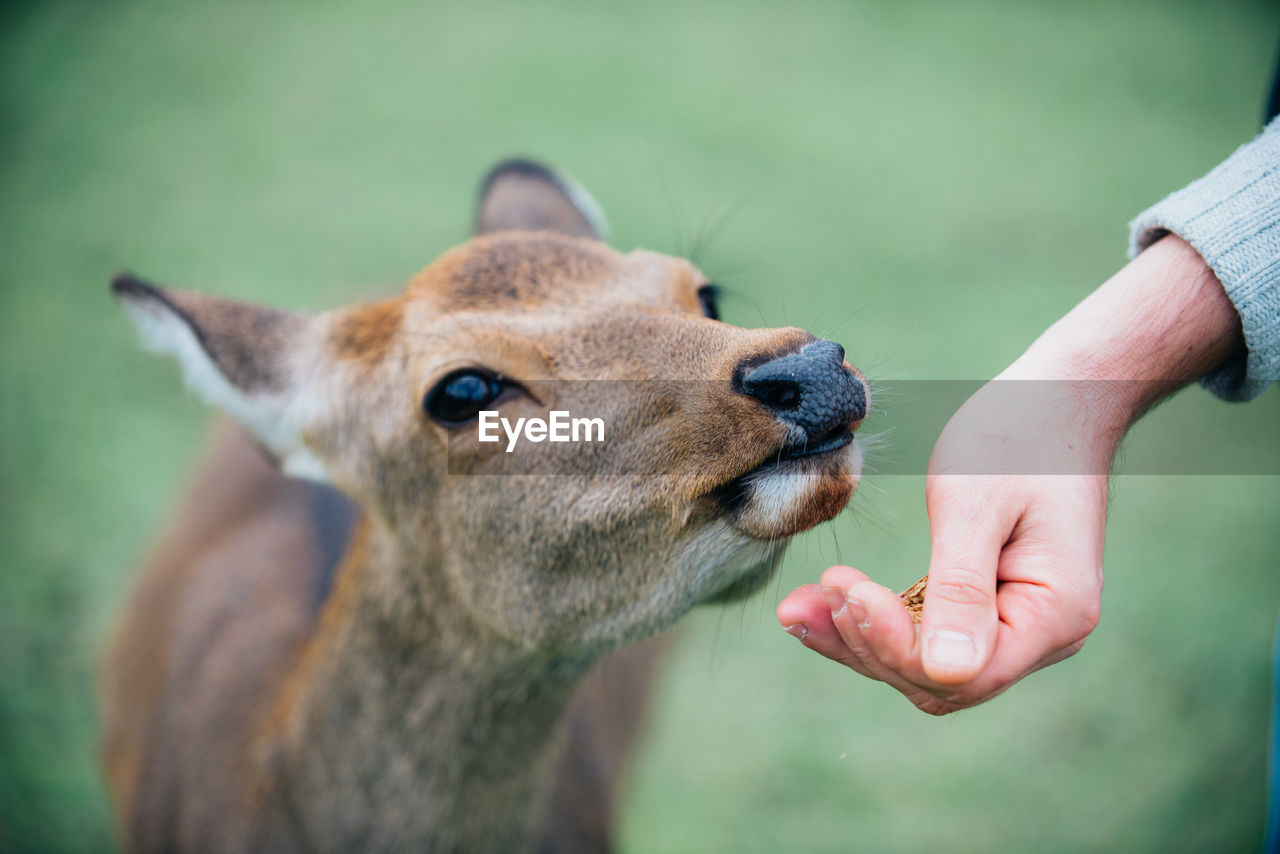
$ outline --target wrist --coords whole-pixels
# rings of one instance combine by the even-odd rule
[[[1118,440],[1125,430],[1156,402],[1238,354],[1244,348],[1239,317],[1212,270],[1192,247],[1174,234],[1152,245],[1040,336],[1000,378],[1050,380],[1069,383],[1083,420],[1094,425],[1100,434]]]

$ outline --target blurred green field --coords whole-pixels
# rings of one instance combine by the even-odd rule
[[[730,289],[726,319],[745,325],[797,324],[837,339],[875,379],[982,379],[1002,369],[1038,332],[1122,264],[1129,217],[1204,172],[1256,131],[1280,27],[1280,9],[1262,2],[1010,4],[650,0],[646,3],[22,3],[0,10],[0,762],[0,851],[103,851],[113,847],[109,810],[95,765],[95,661],[138,559],[165,518],[205,435],[210,414],[181,388],[174,368],[144,354],[106,292],[109,274],[126,267],[162,282],[297,308],[326,308],[354,296],[389,291],[467,233],[475,181],[492,161],[514,152],[535,155],[568,170],[595,193],[612,220],[615,245],[682,253],[699,245],[702,267]],[[621,840],[624,852],[906,851],[1228,851],[1257,849],[1262,835],[1269,651],[1280,595],[1280,478],[1272,476],[1121,476],[1115,480],[1103,622],[1083,653],[976,711],[928,719],[890,691],[805,652],[775,626],[773,603],[838,560],[902,588],[923,574],[929,549],[919,476],[870,476],[847,514],[793,546],[777,588],[743,606],[694,614],[666,679],[629,793]],[[1278,431],[1280,391],[1231,407],[1194,388],[1151,415],[1150,431],[1210,409],[1215,432],[1185,437],[1191,446]]]

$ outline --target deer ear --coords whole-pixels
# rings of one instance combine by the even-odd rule
[[[475,234],[479,235],[502,230],[550,230],[573,236],[606,240],[608,228],[604,216],[595,200],[579,185],[570,178],[555,173],[538,163],[520,158],[501,162],[490,171],[482,184],[475,223]]]
[[[323,465],[306,446],[301,435],[304,413],[297,353],[312,320],[308,316],[187,292],[155,287],[127,273],[116,276],[111,283],[113,291],[151,349],[176,357],[191,388],[246,426],[287,473],[319,480],[327,480]]]

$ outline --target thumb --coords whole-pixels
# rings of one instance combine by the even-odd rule
[[[953,498],[930,502],[931,556],[921,629],[922,666],[927,677],[938,684],[956,685],[970,681],[983,671],[993,652],[997,634],[996,577],[1000,554],[1010,528],[991,509],[975,506],[968,508]]]

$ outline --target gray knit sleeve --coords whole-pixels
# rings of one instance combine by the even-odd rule
[[[1145,211],[1130,224],[1130,258],[1169,232],[1179,235],[1198,251],[1220,280],[1240,316],[1248,355],[1202,378],[1201,383],[1219,397],[1230,400],[1250,400],[1280,378],[1280,119],[1275,120],[1253,141],[1241,147],[1213,171]]]

